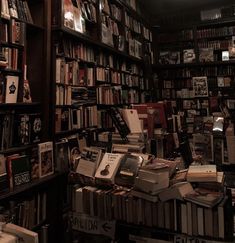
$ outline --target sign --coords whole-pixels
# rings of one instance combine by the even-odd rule
[[[220,241],[208,240],[200,238],[193,237],[182,235],[175,235],[174,238],[174,243],[226,243],[222,241]]]
[[[72,213],[71,215],[72,229],[91,234],[98,234],[106,236],[111,238],[114,239],[115,235],[115,231],[116,221],[112,221],[104,220],[84,214],[78,213]]]

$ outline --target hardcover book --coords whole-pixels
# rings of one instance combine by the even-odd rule
[[[54,169],[53,152],[53,142],[49,141],[47,142],[46,142],[38,144],[39,162],[39,176],[40,178],[43,177],[50,175],[54,173]]]
[[[187,181],[192,182],[203,182],[216,181],[217,179],[217,172],[216,165],[190,165],[188,170],[187,177]]]

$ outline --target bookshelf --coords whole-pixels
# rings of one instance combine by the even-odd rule
[[[160,49],[157,55],[156,65],[153,66],[157,74],[156,79],[157,94],[160,99],[165,99],[172,100],[176,109],[187,113],[191,110],[194,110],[196,115],[201,116],[211,116],[213,112],[217,112],[221,111],[219,107],[222,104],[226,104],[230,113],[230,119],[233,119],[233,115],[234,111],[231,103],[234,97],[233,93],[234,81],[234,71],[233,73],[234,62],[231,51],[233,46],[234,22],[230,17],[214,20],[197,22],[193,22],[187,26],[185,25],[179,28],[172,29],[168,27],[163,27],[157,38]],[[195,82],[193,82],[193,77],[205,77],[207,85],[205,87],[207,95],[199,94],[195,91]],[[186,113],[186,120],[189,119],[191,124],[187,123],[187,130],[190,134],[193,133],[193,119],[192,121]],[[218,101],[217,107],[213,107],[213,99]],[[196,111],[204,109],[201,114]],[[229,57],[229,49],[230,51],[230,57],[226,58],[226,53]]]
[[[149,97],[151,87],[150,80],[145,72],[145,60],[148,55],[151,62],[151,42],[152,40],[150,28],[142,23],[138,14],[125,4],[119,1],[114,0],[110,1],[81,1],[79,6],[74,5],[69,1],[59,2],[61,1],[52,1],[52,6],[57,6],[52,13],[53,47],[53,80],[55,80],[53,88],[53,109],[57,115],[52,114],[53,124],[59,129],[52,129],[56,134],[73,130],[75,134],[78,129],[88,129],[92,127],[104,128],[99,117],[106,117],[105,112],[104,105],[124,105],[128,106],[132,103],[136,103],[145,102]],[[64,110],[72,124],[66,125],[66,130],[61,123],[61,118],[57,119],[63,115]],[[66,19],[66,11],[74,9],[74,22]],[[93,117],[88,115],[88,123],[81,118],[88,110],[92,111]],[[73,124],[72,114],[76,115],[76,110],[79,124]],[[72,98],[76,96],[76,92],[82,95],[76,100]],[[65,68],[65,73],[58,73],[61,68]],[[147,41],[149,47],[143,51]],[[68,80],[68,76],[72,79]],[[57,10],[59,6],[60,11]]]
[[[37,147],[39,143],[50,139],[48,131],[50,128],[49,115],[49,110],[50,98],[49,94],[50,86],[50,27],[50,10],[51,5],[50,1],[39,0],[17,1],[11,6],[12,0],[1,1],[0,9],[1,13],[0,22],[1,29],[0,40],[0,50],[1,54],[0,69],[1,96],[0,101],[1,115],[1,146],[0,151],[2,158],[9,159],[11,155],[16,154],[28,159],[33,167],[29,169],[30,181],[26,183],[9,189],[10,171],[6,165],[5,173],[1,173],[1,186],[0,201],[2,212],[9,216],[10,220],[25,227],[35,231],[41,236],[43,231],[51,241],[60,237],[59,236],[55,222],[59,222],[59,205],[51,205],[60,194],[59,190],[54,189],[63,181],[64,173],[57,173],[44,178],[35,178],[36,172],[36,168],[33,164],[37,159]],[[18,210],[25,211],[25,215],[19,217]],[[10,86],[10,81],[14,82],[15,87]],[[4,162],[2,159],[1,163],[3,166]],[[39,242],[43,242],[41,238]],[[9,214],[9,209],[12,210]]]

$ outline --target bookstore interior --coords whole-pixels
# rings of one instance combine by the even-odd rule
[[[0,0],[0,201],[0,243],[129,243],[235,243],[235,41],[235,1],[231,0],[21,0]]]

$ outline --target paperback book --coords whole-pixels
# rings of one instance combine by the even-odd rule
[[[38,144],[39,162],[39,176],[40,178],[43,177],[50,175],[54,173],[54,169],[53,152],[53,142],[49,141],[47,142],[46,142]]]

